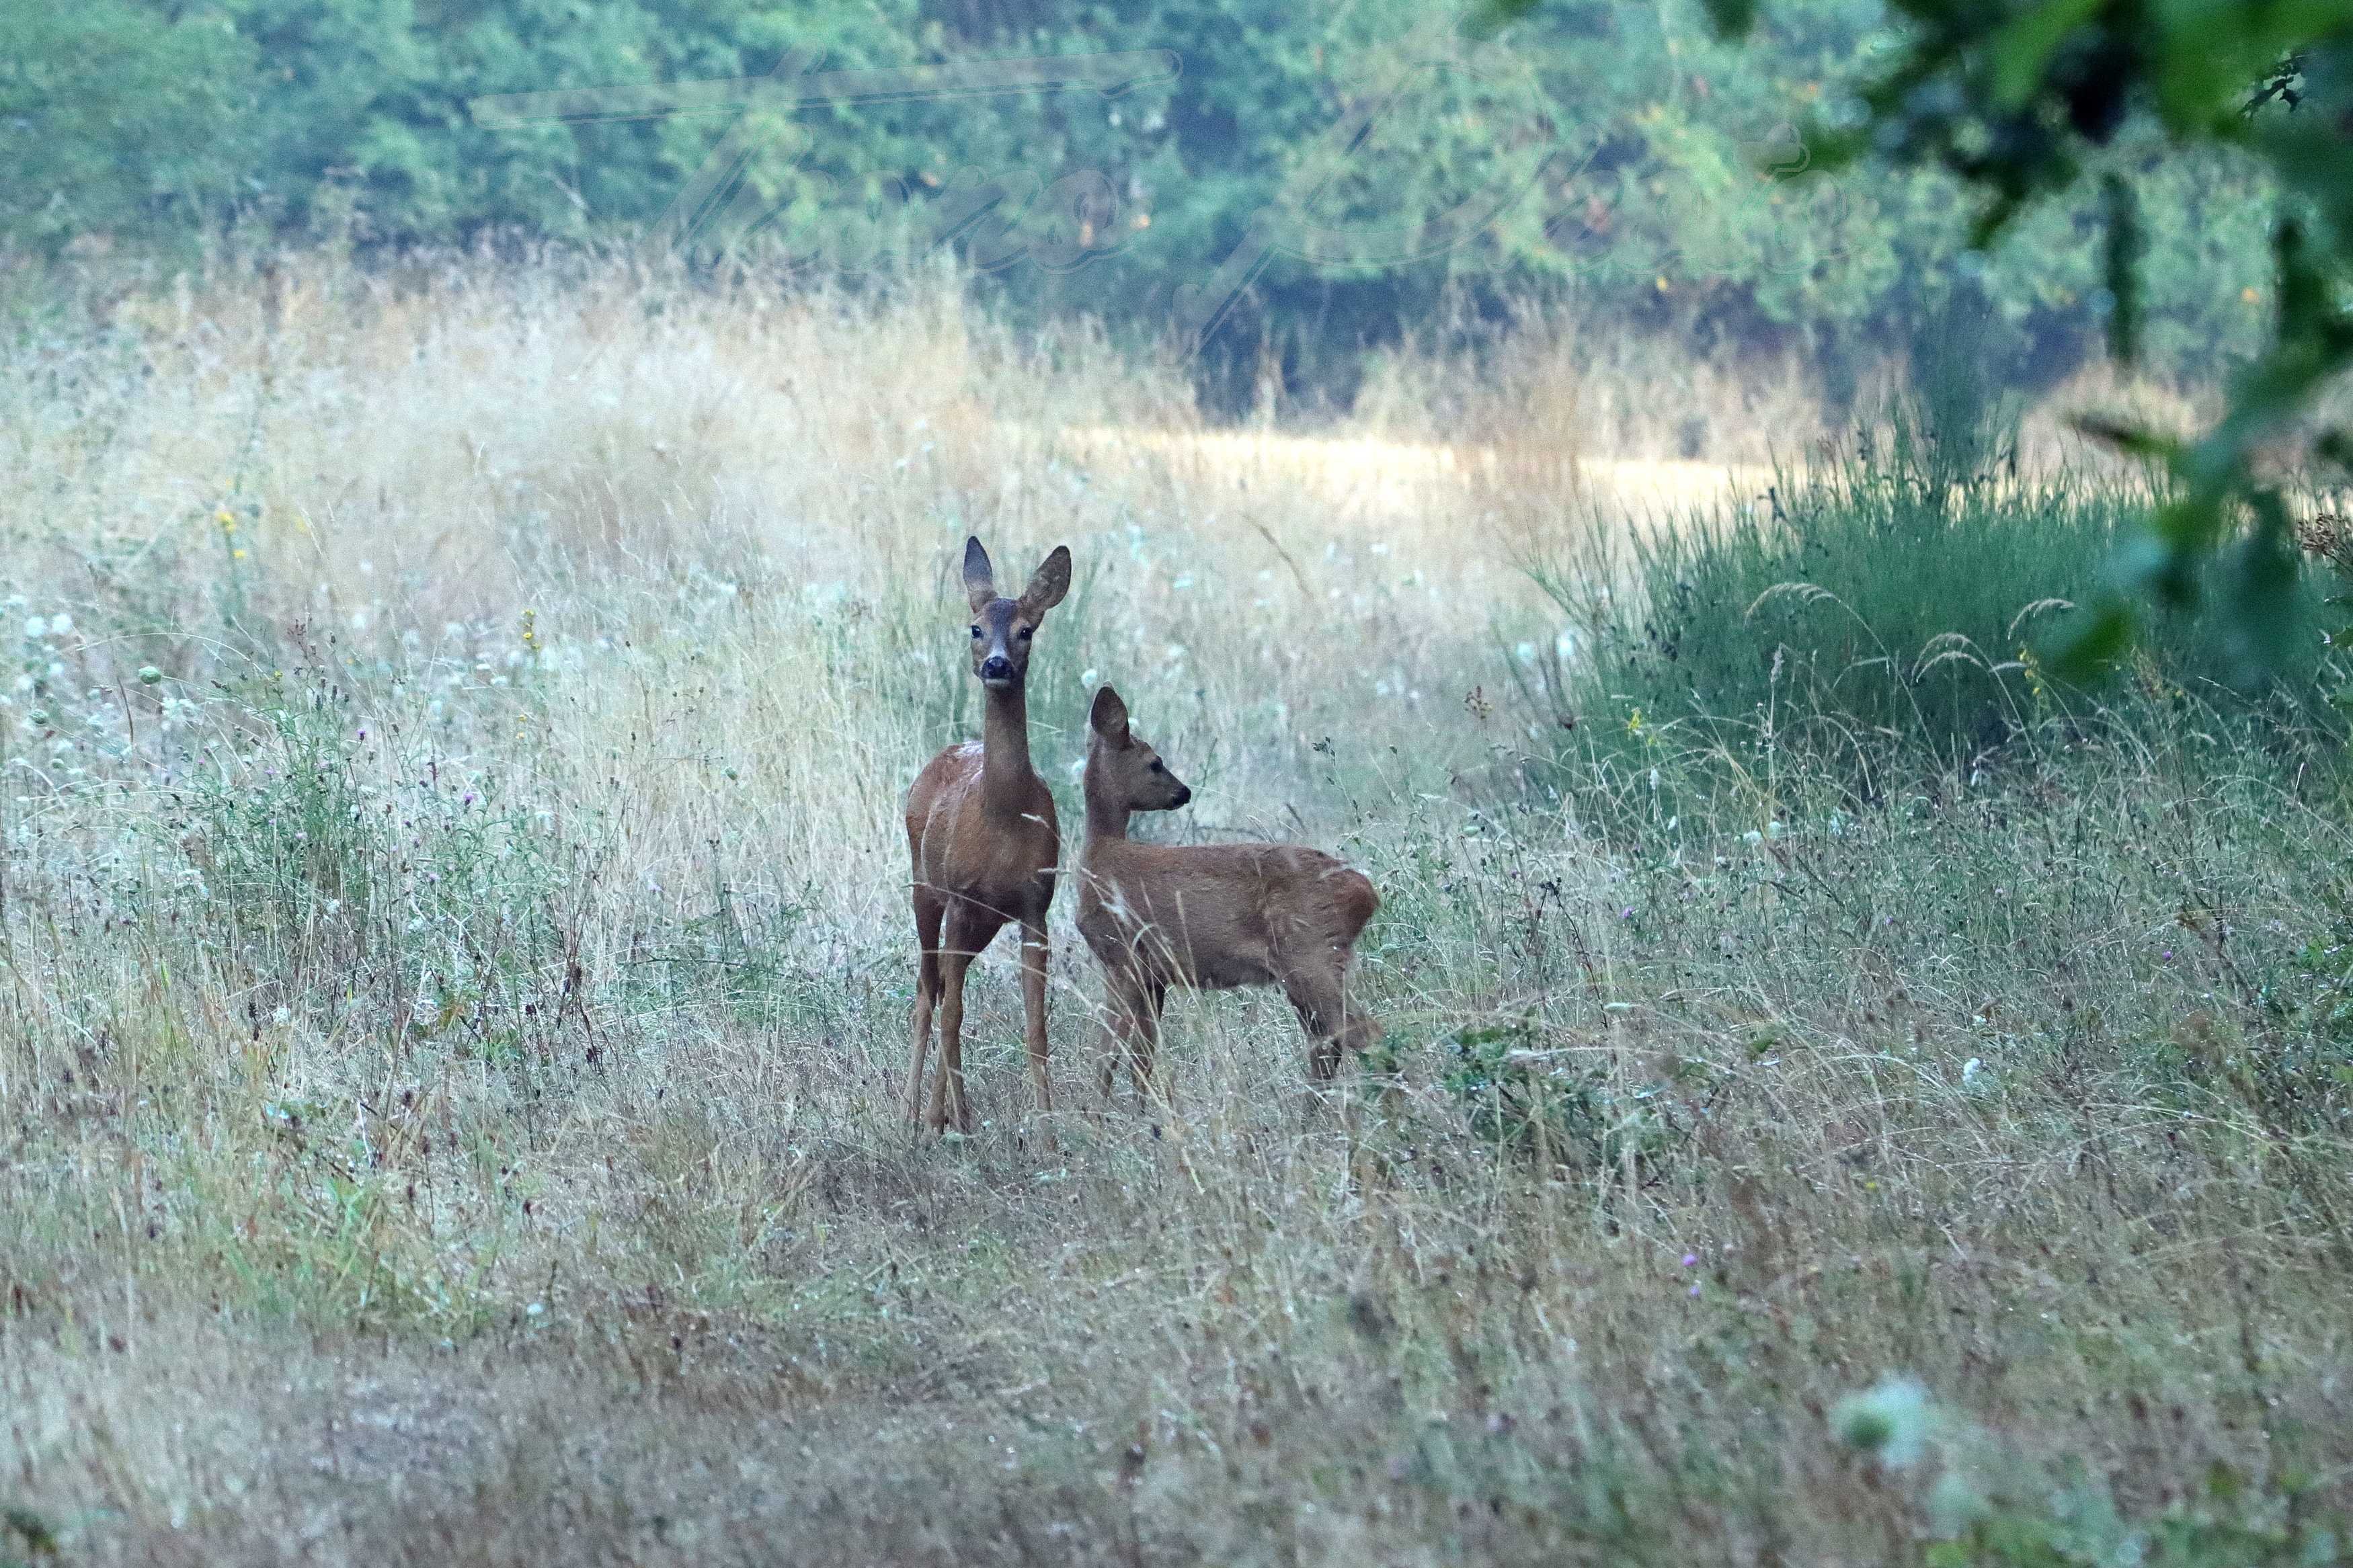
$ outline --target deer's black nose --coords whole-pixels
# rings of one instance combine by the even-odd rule
[[[1177,807],[1181,807],[1188,804],[1193,795],[1189,786],[1180,785],[1176,803]]]
[[[1010,679],[1014,672],[1011,661],[1003,655],[992,655],[985,659],[981,667],[980,674],[984,679],[997,680]]]

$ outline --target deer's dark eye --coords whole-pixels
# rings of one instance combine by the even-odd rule
[[[1027,641],[1031,638],[1034,627],[1024,626],[1018,629],[1018,635],[1021,640]]]
[[[983,630],[979,626],[976,625],[970,628],[973,638],[979,639],[983,635]]]
[[[1165,773],[1166,770],[1163,762],[1156,758],[1150,763],[1150,771],[1155,773]]]

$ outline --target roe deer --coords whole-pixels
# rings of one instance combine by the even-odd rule
[[[1380,903],[1369,879],[1333,857],[1305,847],[1251,845],[1169,847],[1131,842],[1126,834],[1131,812],[1180,808],[1192,795],[1148,744],[1131,731],[1124,702],[1106,685],[1094,696],[1084,777],[1085,834],[1080,866],[1080,930],[1105,972],[1108,995],[1101,1088],[1109,1096],[1122,1036],[1138,1094],[1151,1096],[1152,1058],[1166,990],[1173,984],[1208,989],[1279,984],[1314,1042],[1310,1068],[1319,1080],[1333,1077],[1344,1048],[1362,1049],[1378,1038],[1373,1020],[1349,1012],[1345,990],[1355,942]]]
[[[1031,764],[1027,732],[1025,679],[1034,632],[1068,591],[1071,567],[1068,548],[1057,545],[1017,599],[997,596],[989,559],[977,539],[967,539],[962,574],[972,614],[971,663],[986,691],[984,741],[950,746],[928,763],[909,791],[904,815],[913,863],[913,900],[921,952],[913,1024],[913,1058],[909,1089],[910,1121],[923,1122],[926,1060],[935,1005],[939,1005],[942,1059],[930,1102],[929,1128],[974,1129],[961,1062],[963,1001],[967,967],[1008,922],[1019,921],[1026,1044],[1039,1110],[1051,1112],[1046,1037],[1047,916],[1054,890],[1060,840],[1054,803]]]

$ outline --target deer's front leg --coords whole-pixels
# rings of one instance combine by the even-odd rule
[[[1148,1111],[1157,1104],[1173,1116],[1173,1091],[1156,1077],[1155,1060],[1160,1023],[1168,985],[1161,980],[1144,978],[1139,981],[1133,1010],[1134,1022],[1129,1037],[1130,1071],[1140,1099]]]
[[[975,1120],[966,1091],[962,1058],[962,1037],[965,985],[970,965],[1003,925],[1003,919],[965,901],[952,905],[946,920],[942,959],[943,996],[939,1015],[941,1062],[935,1083],[928,1122],[936,1132],[952,1125],[967,1135],[974,1131]]]
[[[1043,918],[1023,921],[1021,941],[1022,982],[1025,1015],[1025,1040],[1039,1113],[1041,1119],[1050,1118],[1053,1109],[1048,1064],[1047,1006],[1049,939]],[[1054,1152],[1056,1142],[1050,1124],[1041,1127],[1043,1145],[1049,1152]]]
[[[913,1016],[913,1058],[907,1099],[909,1123],[920,1131],[924,1116],[925,1066],[931,1040],[935,1009],[943,990],[942,963],[939,950],[944,910],[936,899],[927,899],[919,888],[914,903],[919,942],[919,963],[915,1002]]]
[[[934,1079],[927,1123],[934,1132],[943,1132],[952,1124],[960,1131],[969,1131],[972,1118],[965,1086],[961,1053],[965,988],[971,959],[968,954],[950,952],[943,954],[943,999],[939,1009],[940,1064]]]
[[[1103,966],[1105,986],[1105,999],[1100,1035],[1101,1048],[1099,1083],[1102,1100],[1106,1107],[1113,1098],[1116,1072],[1122,1055],[1128,1050],[1137,1026],[1138,990],[1134,976],[1117,962],[1106,962]]]

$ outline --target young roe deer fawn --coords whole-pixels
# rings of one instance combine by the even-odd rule
[[[904,813],[913,864],[913,903],[921,950],[908,1104],[910,1120],[922,1124],[926,1063],[935,1005],[939,1006],[942,1058],[930,1101],[929,1128],[974,1130],[961,1060],[963,1000],[968,966],[1008,922],[1019,922],[1027,1051],[1039,1113],[1051,1112],[1046,1026],[1047,916],[1054,890],[1060,844],[1054,800],[1030,763],[1024,685],[1034,633],[1069,589],[1071,567],[1068,548],[1055,547],[1018,599],[997,596],[990,561],[977,539],[967,539],[962,574],[972,614],[971,663],[987,693],[984,740],[948,747],[925,766],[909,791]]]
[[[1125,704],[1107,685],[1094,695],[1084,776],[1085,835],[1081,862],[1079,929],[1104,970],[1108,993],[1102,1089],[1109,1097],[1122,1037],[1138,1094],[1151,1097],[1153,1055],[1166,990],[1174,983],[1205,990],[1279,984],[1314,1042],[1310,1068],[1319,1080],[1333,1077],[1344,1048],[1363,1049],[1379,1037],[1375,1023],[1348,1007],[1345,988],[1355,942],[1380,905],[1368,879],[1333,857],[1305,847],[1253,845],[1170,847],[1132,842],[1126,835],[1131,812],[1180,808],[1192,793],[1130,728]]]

